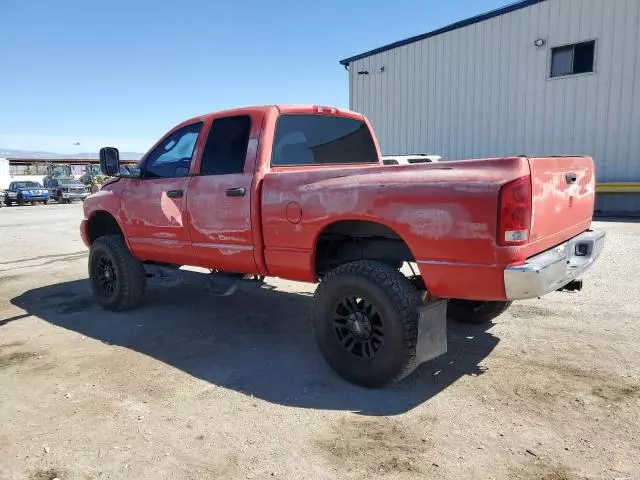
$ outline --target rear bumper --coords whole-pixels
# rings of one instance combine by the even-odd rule
[[[605,233],[601,231],[587,231],[556,247],[543,253],[528,259],[524,265],[507,267],[504,271],[504,282],[507,300],[518,300],[538,297],[559,289],[578,277],[593,265],[599,256],[604,245]]]

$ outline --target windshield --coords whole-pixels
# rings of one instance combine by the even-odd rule
[[[86,171],[87,174],[90,175],[97,176],[101,175],[101,170],[99,165],[88,165]]]
[[[27,188],[42,187],[39,183],[30,181],[26,181],[22,182],[17,182],[16,184],[16,188]]]
[[[75,179],[58,179],[59,184],[62,185],[83,185],[79,180]]]

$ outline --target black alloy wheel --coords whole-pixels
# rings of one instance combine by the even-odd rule
[[[342,347],[353,356],[366,360],[372,360],[384,344],[384,323],[381,315],[372,302],[365,298],[353,296],[345,296],[338,303],[333,314],[333,330]]]
[[[98,258],[97,267],[97,275],[96,280],[97,286],[101,289],[101,293],[107,297],[112,297],[116,291],[118,279],[114,265],[109,255],[105,253]]]

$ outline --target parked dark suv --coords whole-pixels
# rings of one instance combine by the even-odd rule
[[[44,185],[48,190],[52,199],[56,200],[59,203],[70,203],[74,200],[83,200],[90,194],[83,183],[76,179],[64,177],[58,178],[45,178]]]

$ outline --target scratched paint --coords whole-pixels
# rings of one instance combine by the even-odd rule
[[[452,211],[460,208],[456,205],[451,206],[433,207],[418,209],[397,209],[400,213],[397,218],[398,223],[406,225],[414,233],[423,237],[433,239],[438,239],[450,234],[454,225],[454,219],[455,211],[452,215]]]
[[[555,157],[553,158],[533,158],[529,159],[532,176],[532,200],[533,214],[531,232],[531,240],[541,240],[552,236],[558,232],[571,229],[575,224],[592,218],[595,195],[594,161],[589,157]],[[576,174],[576,180],[574,184],[567,183],[566,174]]]

